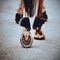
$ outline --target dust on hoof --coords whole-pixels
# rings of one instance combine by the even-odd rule
[[[31,35],[29,31],[24,31],[22,34],[22,36],[20,40],[21,44],[24,48],[30,48],[32,45],[33,41]]]

